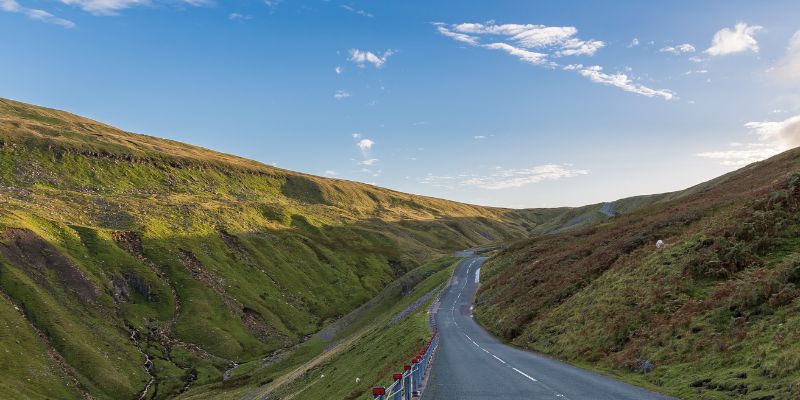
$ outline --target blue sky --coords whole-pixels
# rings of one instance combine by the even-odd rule
[[[0,96],[71,111],[129,130],[179,140],[298,171],[366,182],[399,190],[487,205],[522,207],[578,205],[684,188],[800,144],[800,27],[800,1],[549,2],[517,1],[399,1],[23,0],[0,0]]]

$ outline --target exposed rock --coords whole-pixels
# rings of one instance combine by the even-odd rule
[[[86,302],[93,302],[97,299],[99,291],[92,281],[88,279],[76,265],[67,257],[60,253],[58,249],[28,229],[11,228],[5,230],[0,237],[0,253],[10,262],[24,271],[35,280],[46,287],[50,287],[48,276],[48,271],[53,271],[60,285],[77,296],[79,300]]]
[[[638,359],[636,362],[635,368],[636,372],[637,372],[645,374],[652,372],[655,367],[654,363],[652,361],[648,360],[644,360]]]

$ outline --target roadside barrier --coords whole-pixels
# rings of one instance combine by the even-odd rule
[[[439,335],[434,331],[432,337],[425,345],[417,356],[411,360],[410,365],[404,365],[402,373],[393,374],[393,383],[387,387],[374,387],[372,390],[374,400],[409,400],[417,398],[421,395],[422,385],[427,379],[432,363],[432,359],[439,345]]]

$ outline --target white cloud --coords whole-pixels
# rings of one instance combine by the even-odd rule
[[[359,165],[372,166],[376,164],[379,160],[375,158],[369,158],[371,159],[366,159],[358,162]]]
[[[503,51],[529,64],[553,68],[560,66],[554,59],[571,56],[592,56],[606,44],[599,40],[584,40],[577,37],[578,29],[570,26],[561,27],[527,24],[497,24],[491,21],[486,23],[466,23],[456,24],[434,23],[438,32],[457,41],[477,47]],[[669,100],[676,97],[672,91],[664,89],[656,90],[634,82],[625,74],[605,74],[600,66],[583,67],[579,64],[566,65],[563,70],[574,70],[594,82],[614,86],[629,92],[651,97],[659,97]],[[638,39],[631,43],[639,44]]]
[[[753,130],[759,137],[761,141],[774,144],[784,150],[800,146],[800,114],[786,119],[782,121],[773,122],[769,121],[757,122],[748,122],[745,126]]]
[[[705,52],[710,55],[715,56],[745,52],[747,51],[758,52],[759,48],[758,43],[753,36],[764,28],[760,26],[750,26],[745,23],[737,23],[733,30],[727,28],[723,28],[715,34],[712,40],[712,45]]]
[[[521,60],[525,62],[537,65],[546,64],[547,62],[547,54],[534,52],[516,47],[505,43],[501,43],[491,43],[483,46],[489,49],[501,50],[519,58]]]
[[[772,68],[768,71],[770,75],[784,82],[795,83],[800,83],[800,31],[798,31],[791,38],[784,57]]]
[[[693,75],[702,74],[706,74],[710,71],[703,69],[699,70],[692,70],[684,72],[682,75]]]
[[[338,75],[342,74],[343,70],[344,69],[340,66],[336,66],[338,67],[335,67],[335,73]]]
[[[232,20],[249,20],[253,18],[251,17],[253,16],[244,14],[236,13],[233,13],[229,14],[229,19]]]
[[[723,165],[730,166],[740,166],[745,165],[765,159],[780,153],[780,152],[771,147],[761,146],[757,144],[747,144],[745,149],[714,151],[698,153],[697,156],[717,160]]]
[[[14,0],[0,0],[0,9],[1,9],[6,12],[21,12],[23,8]]]
[[[118,11],[132,7],[151,4],[148,0],[59,0],[64,4],[77,6],[87,12],[97,15],[117,15]]]
[[[478,38],[473,36],[461,33],[453,32],[448,29],[442,24],[437,24],[437,30],[441,34],[445,36],[449,37],[455,40],[475,46],[479,45]]]
[[[477,135],[473,137],[475,138],[473,139],[479,140],[486,139],[486,136],[482,135]]]
[[[443,35],[471,45],[503,50],[518,56],[524,61],[539,64],[545,63],[546,56],[561,57],[568,56],[593,55],[601,48],[605,46],[604,42],[597,40],[583,40],[576,37],[578,29],[570,26],[557,27],[529,24],[496,24],[490,21],[484,24],[480,23],[469,23],[453,24],[435,23],[438,32]],[[487,39],[488,44],[480,44],[480,39]],[[535,52],[529,50],[540,50]]]
[[[352,133],[351,136],[355,139],[359,139],[363,136],[359,133]]]
[[[675,46],[670,46],[664,47],[659,50],[661,52],[673,54],[678,55],[684,53],[692,53],[696,51],[695,47],[689,43],[686,43]]]
[[[707,61],[707,60],[701,57],[697,56],[691,56],[693,57],[689,57],[689,61],[696,63],[699,63]]]
[[[323,174],[323,175],[328,176],[335,176],[339,174],[336,171],[332,170],[325,170]]]
[[[78,7],[85,11],[95,15],[107,16],[118,15],[121,10],[139,6],[150,6],[154,2],[150,0],[60,0],[61,3]],[[175,0],[179,3],[197,7],[210,6],[214,4],[214,0]]]
[[[283,0],[264,0],[264,4],[265,4],[270,8],[274,9],[275,8],[281,4]]]
[[[214,0],[183,0],[183,2],[192,6],[200,7],[211,6],[215,4]]]
[[[637,38],[633,38],[631,42],[629,43],[627,47],[630,48],[636,47],[636,46],[640,45],[640,40]]]
[[[360,150],[362,154],[365,159],[369,157],[370,152],[375,143],[374,141],[370,139],[365,138],[360,140],[359,140],[356,145]]]
[[[337,100],[341,100],[346,98],[351,97],[351,94],[348,92],[344,90],[337,90],[334,94],[334,98]]]
[[[369,51],[365,51],[357,49],[350,49],[349,52],[350,56],[348,60],[353,62],[363,68],[368,62],[373,65],[377,68],[381,68],[386,62],[390,56],[394,54],[394,50],[388,50],[382,54],[384,55],[379,56]]]
[[[560,57],[565,56],[576,56],[583,55],[592,56],[601,48],[605,46],[604,42],[595,40],[589,41],[583,41],[576,39],[569,39],[560,50],[556,52],[556,56]]]
[[[370,13],[360,9],[357,9],[347,5],[340,5],[339,7],[343,9],[362,16],[371,18],[372,16],[373,18],[373,14]]]
[[[528,168],[510,169],[496,167],[483,174],[466,173],[455,175],[448,175],[440,176],[429,174],[420,180],[420,183],[441,187],[452,188],[456,186],[467,187],[475,187],[483,189],[494,190],[522,187],[527,185],[549,180],[556,180],[590,174],[588,170],[572,168],[569,164],[546,164]]]
[[[781,121],[748,122],[744,125],[758,138],[758,142],[748,143],[730,143],[731,149],[698,153],[697,156],[718,160],[724,165],[743,165],[762,160],[770,157],[792,148],[800,146],[800,114]]]
[[[586,77],[594,82],[606,85],[617,87],[625,91],[649,97],[660,97],[666,100],[672,100],[676,98],[675,93],[667,89],[653,89],[643,85],[633,82],[629,76],[623,73],[609,74],[603,72],[603,68],[599,66],[584,66],[580,64],[574,64],[564,67],[565,70],[575,70],[581,75]]]
[[[28,8],[21,5],[15,0],[0,0],[0,11],[23,14],[30,19],[50,24],[58,25],[67,28],[73,28],[77,25],[69,20],[58,17],[44,10],[38,9]]]

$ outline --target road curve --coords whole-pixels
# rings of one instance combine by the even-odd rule
[[[457,267],[451,284],[443,293],[436,320],[441,342],[422,400],[528,399],[593,400],[664,400],[668,397],[554,360],[547,357],[505,345],[482,328],[472,318],[471,305],[478,286],[477,272],[484,261],[484,257],[468,256]]]

